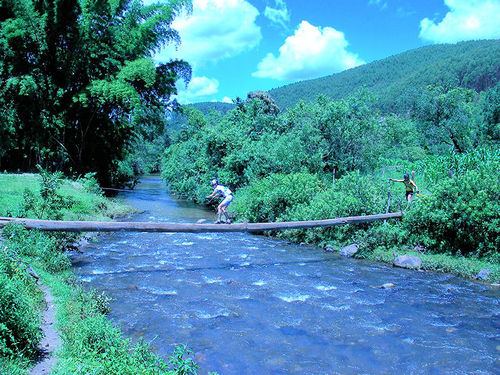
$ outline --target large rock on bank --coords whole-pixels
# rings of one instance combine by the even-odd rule
[[[415,256],[403,255],[402,256],[398,256],[394,259],[393,266],[402,268],[413,269],[420,269],[422,265],[422,261],[419,257]]]
[[[351,257],[359,251],[359,245],[357,244],[351,244],[340,249],[340,255],[343,256],[347,257]]]
[[[488,280],[491,272],[489,269],[483,269],[476,275],[476,279],[479,280]]]

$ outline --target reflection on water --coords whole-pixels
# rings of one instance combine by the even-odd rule
[[[448,275],[409,271],[340,257],[317,248],[297,245],[254,235],[233,233],[107,233],[101,235],[99,241],[73,257],[75,273],[84,281],[114,297],[111,316],[130,338],[143,337],[153,341],[154,350],[166,358],[171,354],[175,344],[187,344],[194,352],[202,374],[212,371],[227,374],[498,374],[500,347],[500,325],[499,290]],[[172,199],[157,176],[143,179],[135,192],[120,195],[124,202],[145,212],[134,217],[134,221],[194,222],[200,219],[214,220],[213,214],[189,203]],[[384,283],[394,283],[396,288],[386,289],[377,288]]]

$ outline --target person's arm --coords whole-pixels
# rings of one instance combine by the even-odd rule
[[[218,193],[216,189],[214,189],[213,193],[206,197],[206,199],[210,199],[210,200],[214,198],[217,193]]]
[[[390,181],[399,182],[404,182],[404,180],[399,180],[391,178],[389,178]]]
[[[413,185],[415,188],[415,192],[418,192],[419,190],[415,182],[413,181],[412,180]]]

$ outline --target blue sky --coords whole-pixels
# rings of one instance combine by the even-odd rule
[[[176,17],[173,26],[180,33],[182,44],[176,49],[170,46],[158,52],[154,57],[158,62],[167,61],[173,58],[181,58],[189,62],[193,69],[193,77],[187,88],[182,82],[178,86],[179,90],[178,101],[184,104],[207,101],[230,101],[237,97],[246,98],[247,92],[255,90],[266,90],[302,80],[318,78],[426,45],[481,39],[500,39],[500,0],[193,0],[193,12]],[[154,0],[143,0],[148,4]]]

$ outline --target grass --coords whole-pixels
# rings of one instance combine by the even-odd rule
[[[81,220],[108,221],[118,217],[123,216],[134,210],[131,207],[123,205],[113,200],[91,192],[86,189],[83,183],[79,181],[63,180],[58,192],[62,197],[70,199],[74,202],[71,208],[63,208],[63,220]],[[10,216],[17,217],[19,212],[20,203],[23,199],[24,191],[29,190],[34,193],[37,197],[40,197],[41,177],[37,174],[0,174],[0,216]]]

